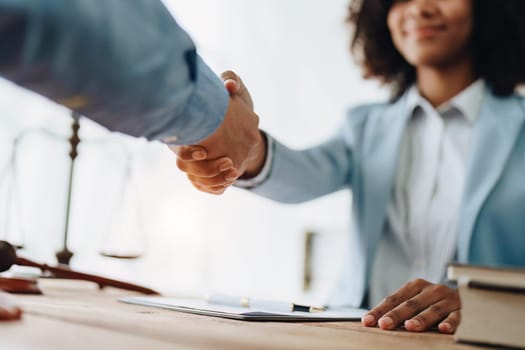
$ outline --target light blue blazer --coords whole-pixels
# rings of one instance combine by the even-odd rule
[[[378,243],[383,232],[386,219],[386,208],[391,196],[400,150],[400,143],[411,112],[406,108],[406,95],[392,103],[360,106],[349,112],[344,124],[335,137],[318,146],[303,150],[291,150],[276,141],[271,173],[266,181],[251,191],[275,200],[291,203],[306,201],[342,189],[351,189],[353,196],[353,214],[357,228],[357,235],[351,235],[346,265],[341,275],[340,286],[333,300],[333,304],[359,305],[368,286],[371,268]],[[496,97],[487,87],[480,114],[475,127],[467,169],[467,176],[459,217],[457,252],[458,262],[487,265],[525,266],[525,99],[516,95],[504,98]]]

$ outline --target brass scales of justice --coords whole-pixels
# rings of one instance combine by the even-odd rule
[[[0,272],[4,272],[10,269],[14,265],[24,266],[36,268],[41,270],[42,276],[54,278],[81,280],[93,282],[97,284],[99,288],[112,287],[128,290],[150,295],[160,294],[154,290],[138,285],[87,273],[75,271],[69,267],[70,260],[73,256],[73,252],[68,249],[68,239],[72,189],[75,160],[78,155],[78,146],[80,140],[78,131],[80,127],[79,120],[80,116],[74,112],[72,113],[73,121],[71,127],[72,133],[69,139],[70,149],[69,156],[71,161],[70,166],[66,206],[65,225],[63,244],[62,249],[55,253],[59,265],[55,266],[51,266],[33,261],[29,259],[17,256],[15,247],[7,241],[0,241]],[[12,293],[29,294],[43,294],[37,285],[37,280],[22,278],[0,277],[0,290]],[[102,255],[115,258],[126,259],[133,259],[139,257],[135,255],[119,255],[102,253]]]

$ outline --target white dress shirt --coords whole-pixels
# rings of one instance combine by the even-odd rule
[[[409,280],[421,278],[433,283],[442,282],[447,263],[454,258],[456,247],[458,214],[464,186],[466,164],[470,147],[470,141],[473,128],[480,111],[483,97],[484,85],[483,80],[478,80],[446,103],[436,109],[420,95],[416,87],[412,87],[408,93],[407,110],[413,113],[408,123],[400,150],[400,157],[391,200],[387,208],[387,224],[383,235],[379,243],[372,269],[369,300],[372,307],[385,297],[393,293]]]

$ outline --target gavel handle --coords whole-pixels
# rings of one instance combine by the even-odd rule
[[[78,272],[66,268],[49,266],[45,264],[40,264],[24,258],[18,257],[17,260],[17,265],[28,266],[38,268],[44,272],[49,272],[53,274],[53,276],[60,278],[78,280],[90,281],[96,283],[101,289],[107,286],[114,287],[126,290],[138,292],[149,295],[159,295],[159,293],[151,289],[137,285],[112,279],[90,274]]]

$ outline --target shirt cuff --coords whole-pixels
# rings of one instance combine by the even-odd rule
[[[263,167],[259,173],[254,177],[246,179],[238,179],[233,185],[240,188],[249,189],[254,188],[262,184],[270,175],[273,161],[274,149],[274,142],[272,137],[268,134],[264,133],[266,140],[266,158]]]

